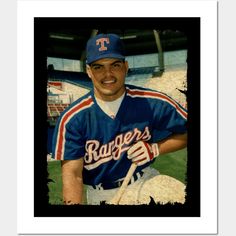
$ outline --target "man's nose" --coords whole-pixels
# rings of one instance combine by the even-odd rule
[[[104,68],[105,74],[108,76],[112,74],[113,73],[112,68],[113,67],[108,66]]]

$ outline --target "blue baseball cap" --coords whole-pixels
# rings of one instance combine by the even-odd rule
[[[98,34],[98,35],[88,40],[86,49],[87,57],[86,63],[89,64],[100,59],[105,58],[114,58],[121,59],[121,60],[125,59],[125,52],[124,45],[122,41],[119,37],[118,35],[112,34]]]

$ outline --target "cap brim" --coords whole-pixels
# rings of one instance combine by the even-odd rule
[[[105,58],[111,58],[124,60],[125,58],[126,57],[120,54],[103,54],[105,55],[100,55],[96,57],[93,57],[92,61],[91,59],[86,61],[86,64],[90,64],[98,60]]]

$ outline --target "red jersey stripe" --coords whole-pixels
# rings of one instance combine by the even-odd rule
[[[167,102],[171,105],[175,107],[177,111],[183,118],[187,119],[187,112],[180,107],[174,100],[167,96],[161,93],[155,91],[151,91],[137,90],[138,89],[132,90],[127,88],[127,92],[131,97],[133,96],[148,97],[157,98],[163,100]]]
[[[89,107],[93,104],[93,100],[92,100],[91,96],[84,100],[83,100],[75,106],[73,107],[65,113],[61,119],[58,129],[57,143],[55,155],[55,159],[58,160],[62,160],[63,158],[64,149],[65,139],[65,127],[66,125],[73,116],[75,114]]]

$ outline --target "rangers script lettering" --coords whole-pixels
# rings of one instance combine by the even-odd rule
[[[110,160],[112,159],[117,160],[120,158],[122,152],[124,152],[128,150],[131,144],[141,140],[146,141],[150,140],[151,137],[150,132],[148,127],[145,127],[143,134],[139,129],[136,128],[132,131],[116,136],[116,138],[110,142],[106,144],[100,145],[100,142],[97,140],[88,140],[85,145],[86,153],[84,157],[85,164],[85,168],[88,169],[94,169],[89,165],[106,157],[105,161],[99,162],[100,164]],[[91,165],[95,167],[94,168],[98,166],[99,165]]]

